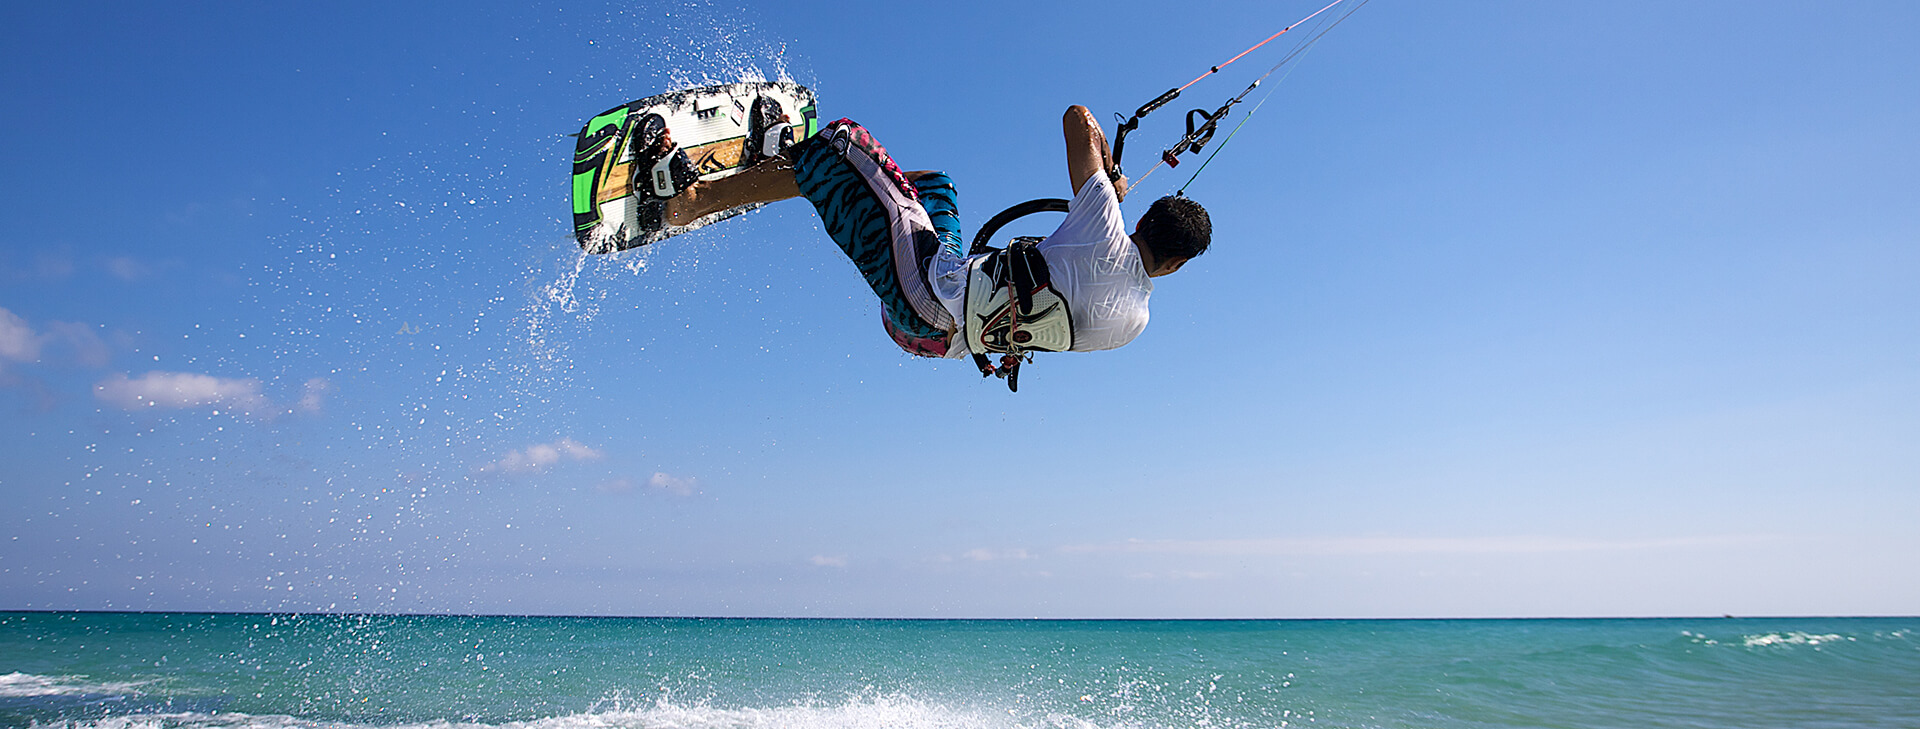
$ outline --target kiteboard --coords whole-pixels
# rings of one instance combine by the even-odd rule
[[[686,89],[635,100],[592,117],[580,131],[572,168],[572,206],[576,239],[588,253],[607,253],[643,246],[747,212],[765,203],[749,204],[714,213],[682,226],[661,226],[651,230],[640,222],[651,204],[659,203],[652,176],[661,175],[661,189],[672,189],[676,183],[664,165],[656,169],[641,169],[643,127],[653,115],[663,119],[673,144],[684,153],[699,181],[717,180],[735,174],[760,160],[750,118],[756,99],[774,102],[790,126],[783,132],[776,129],[772,136],[785,135],[785,145],[805,139],[819,131],[813,91],[789,82],[745,82]]]

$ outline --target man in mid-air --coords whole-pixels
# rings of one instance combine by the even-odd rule
[[[1002,353],[1002,367],[1017,366],[1019,356],[1030,351],[1093,351],[1117,348],[1133,340],[1147,326],[1151,278],[1171,274],[1207,249],[1211,235],[1210,217],[1198,203],[1179,195],[1156,200],[1128,233],[1118,205],[1128,192],[1128,180],[1117,172],[1104,134],[1086,107],[1075,105],[1064,114],[1063,122],[1072,197],[1064,220],[1052,234],[1034,245],[1015,244],[1005,251],[968,256],[962,248],[953,181],[940,171],[903,172],[864,128],[845,118],[783,150],[772,139],[751,153],[762,160],[734,176],[686,185],[652,207],[654,217],[641,225],[677,226],[742,205],[805,197],[814,205],[828,233],[858,268],[881,301],[886,330],[903,350],[921,356],[954,358],[973,353],[984,375],[996,373],[984,354]],[[666,155],[679,154],[662,124],[654,139],[640,139],[638,169],[650,169]],[[754,104],[749,141],[783,125],[784,117],[773,105]]]

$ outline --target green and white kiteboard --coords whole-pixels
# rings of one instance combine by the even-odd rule
[[[629,137],[639,120],[651,112],[664,118],[675,143],[689,155],[701,181],[717,180],[737,173],[747,165],[749,110],[755,98],[764,95],[778,101],[790,119],[790,143],[809,137],[819,131],[813,91],[790,82],[744,82],[687,89],[639,99],[594,116],[581,130],[573,162],[572,201],[576,239],[588,253],[607,253],[646,245],[758,208],[761,204],[744,205],[701,218],[686,226],[669,226],[653,231],[643,231],[638,223],[639,199],[636,195],[636,179],[644,183],[644,174],[636,176],[635,153]]]

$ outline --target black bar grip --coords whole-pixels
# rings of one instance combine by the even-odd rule
[[[1163,106],[1177,98],[1180,94],[1180,89],[1175,88],[1148,102],[1135,112],[1135,117],[1142,117]]]

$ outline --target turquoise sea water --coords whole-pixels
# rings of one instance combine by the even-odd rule
[[[69,613],[0,613],[0,725],[118,729],[460,727],[536,729],[790,727],[1920,727],[1920,618],[1360,621],[945,621],[333,616]]]

